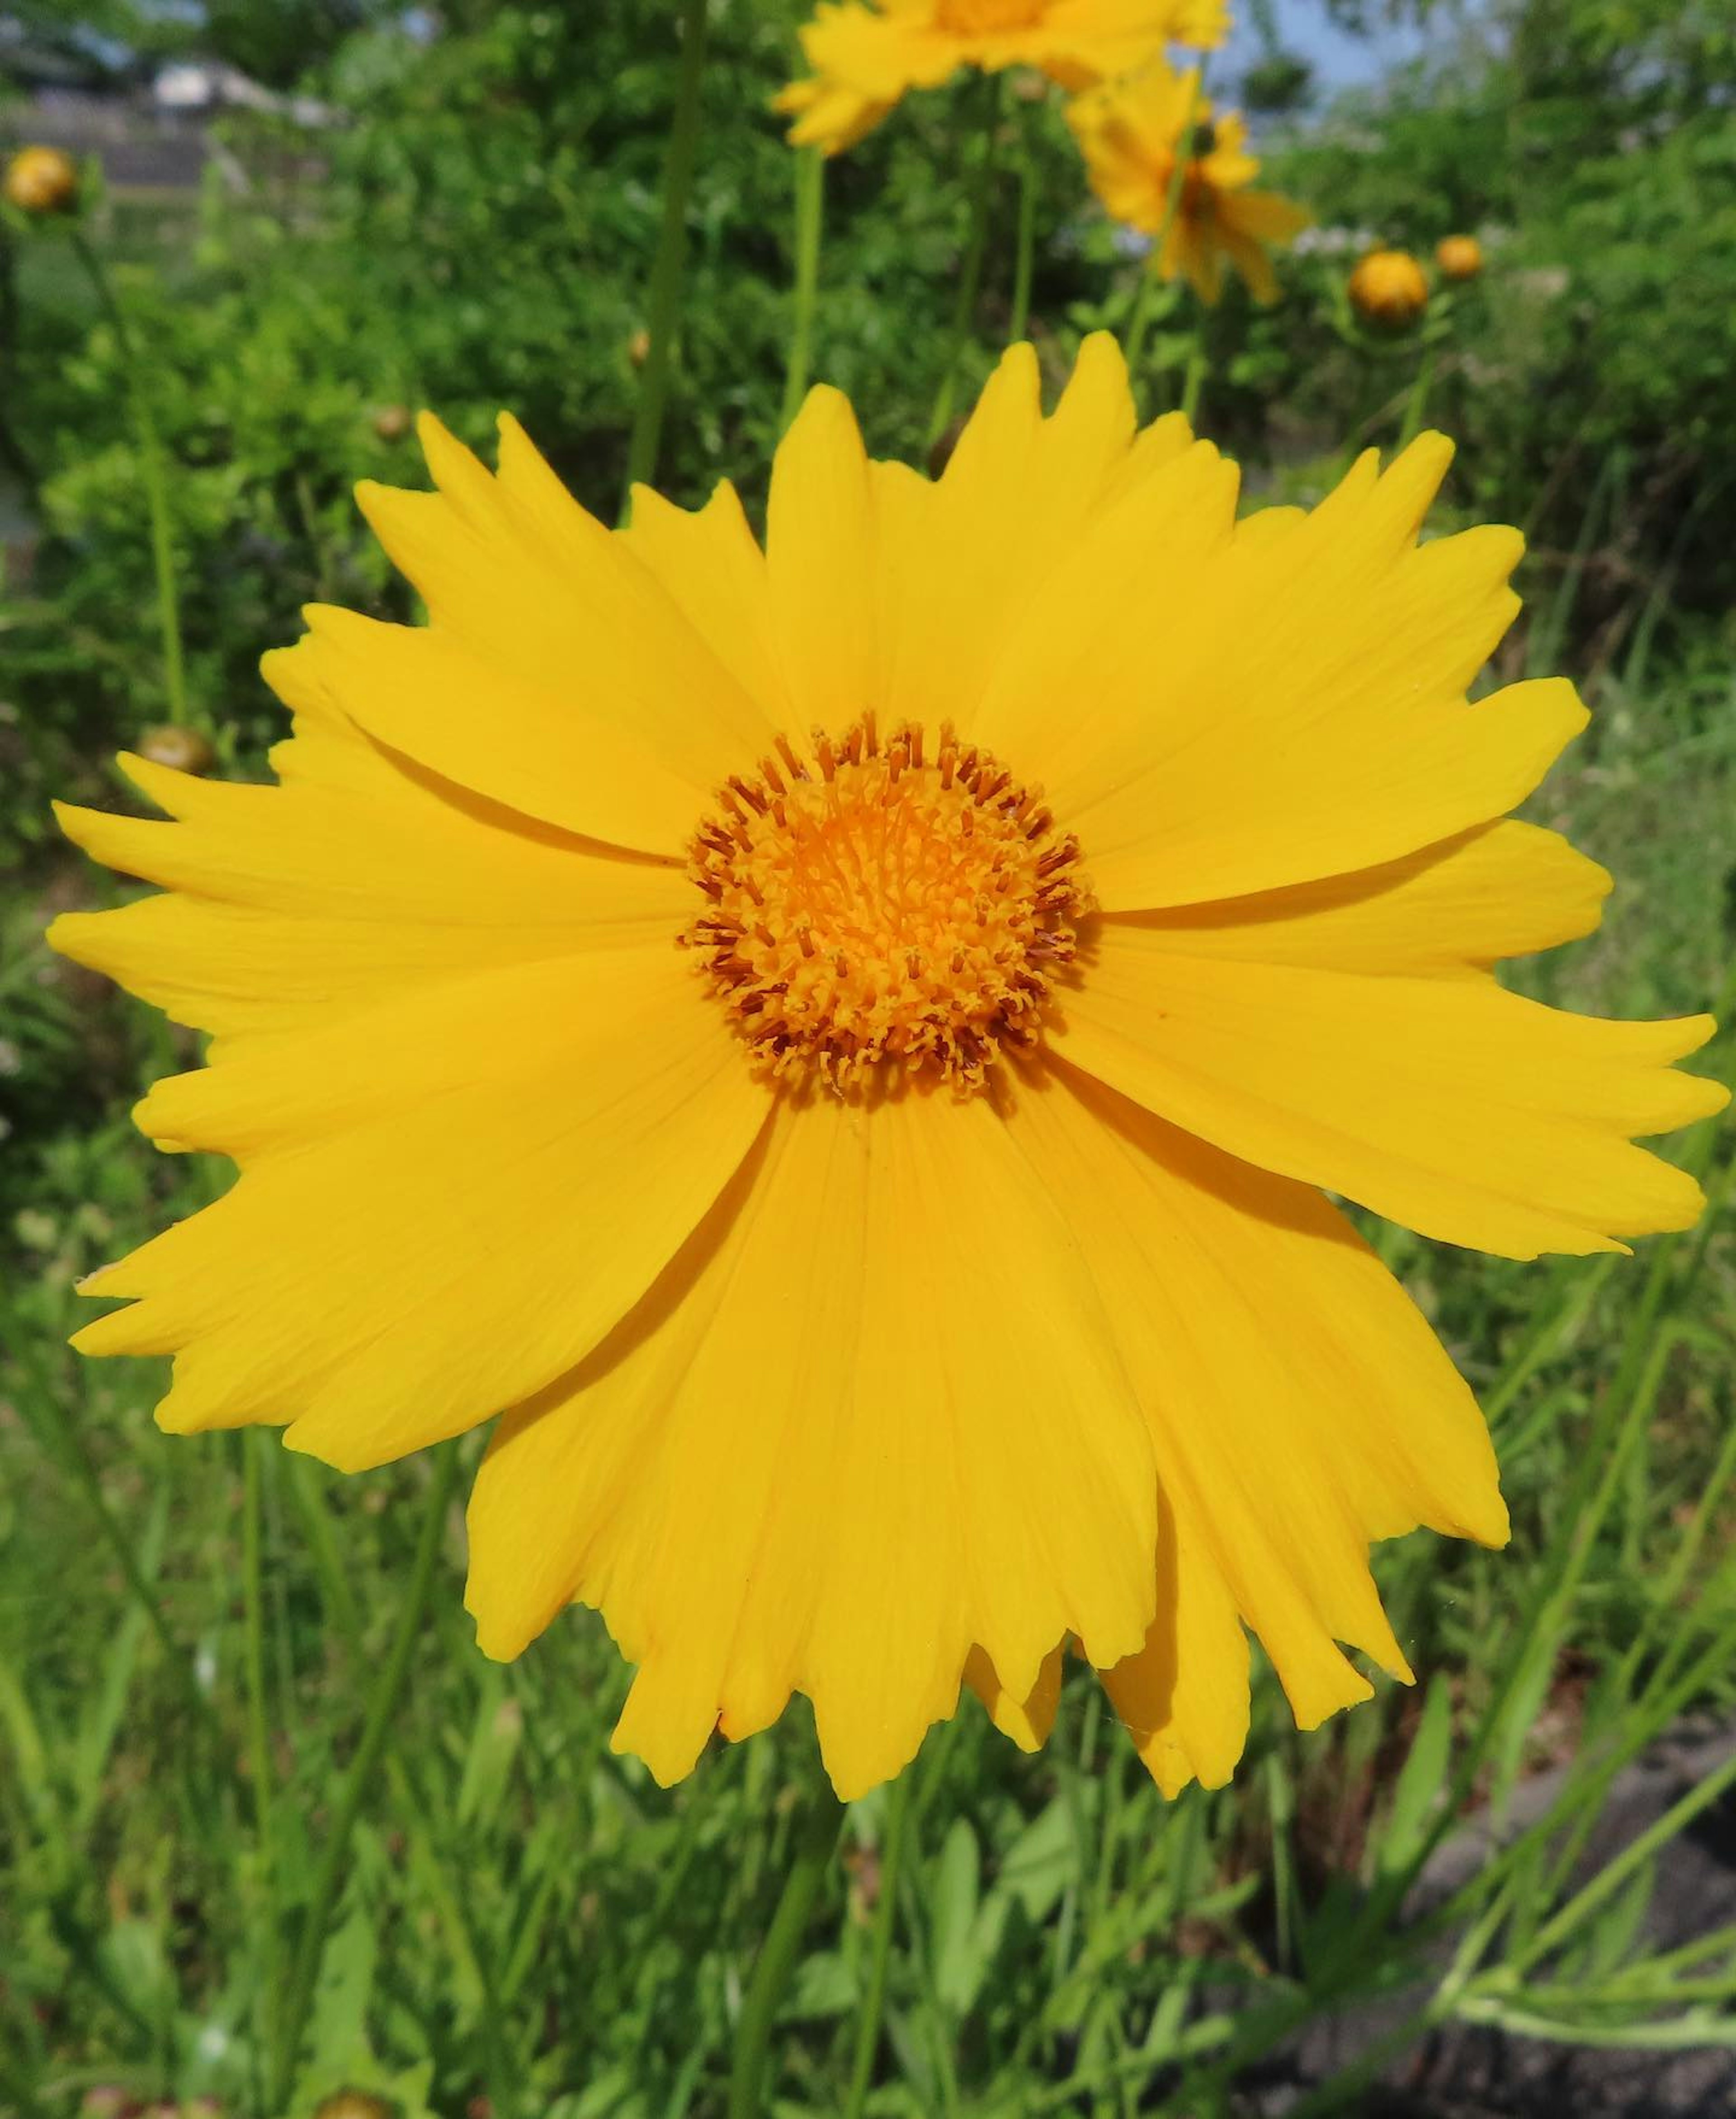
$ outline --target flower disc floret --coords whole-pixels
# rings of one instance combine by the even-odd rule
[[[1078,923],[1090,906],[1075,837],[1058,832],[1039,787],[1023,786],[989,753],[942,728],[935,743],[916,724],[903,724],[883,742],[870,713],[836,739],[816,730],[807,759],[781,737],[754,777],[732,777],[691,845],[692,878],[708,902],[684,934],[757,1062],[779,1078],[817,1077],[839,1093],[861,1089],[881,1071],[935,1076],[964,1093],[981,1087],[1002,1049],[1036,1044],[1055,977],[1077,954]]]

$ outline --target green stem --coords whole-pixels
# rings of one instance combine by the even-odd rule
[[[1182,396],[1180,410],[1191,427],[1194,423],[1202,387],[1208,371],[1208,359],[1205,346],[1205,314],[1202,306],[1198,313],[1189,350]]]
[[[931,449],[945,432],[952,415],[959,366],[969,337],[981,282],[992,189],[995,138],[1000,111],[1000,77],[984,75],[982,84],[982,121],[979,129],[971,191],[968,228],[945,362],[926,429],[926,446]]]
[[[281,2037],[274,2052],[272,2109],[286,2106],[318,1977],[325,1936],[347,1872],[350,1843],[365,1797],[388,1741],[423,1620],[443,1525],[459,1469],[457,1449],[449,1444],[439,1456],[426,1500],[407,1592],[387,1661],[373,1691],[362,1736],[340,1797],[295,1949],[285,1991]]]
[[[827,1787],[815,1789],[799,1828],[792,1861],[773,1918],[751,1975],[736,2033],[726,2109],[727,2119],[761,2119],[768,2107],[767,2066],[774,2020],[784,1996],[813,1904],[833,1862],[845,1813]]]
[[[74,228],[71,240],[115,336],[125,372],[129,403],[136,429],[142,477],[146,489],[168,716],[172,724],[183,725],[189,719],[165,457],[129,329],[101,260],[81,230]]]
[[[1188,166],[1195,116],[1203,100],[1205,71],[1203,63],[1196,71],[1186,118],[1178,137],[1166,189],[1164,206],[1124,332],[1124,358],[1135,390],[1137,373],[1156,304],[1158,290],[1165,284],[1161,269],[1164,252],[1180,205]]]
[[[868,1990],[858,2024],[851,2084],[843,2119],[861,2119],[870,2084],[884,2010],[891,1943],[897,1916],[897,1903],[913,1769],[907,1769],[891,1786],[885,1838],[882,1848]]]
[[[388,1736],[383,1762],[390,1791],[411,1849],[412,1864],[419,1869],[446,1930],[452,1952],[481,1999],[478,2018],[485,2081],[496,2119],[510,2119],[518,2101],[500,2033],[510,2019],[504,2011],[491,1953],[483,1947],[469,1905],[451,1877],[434,1826],[434,1810],[411,1750],[394,1730]],[[290,1495],[299,1513],[327,1611],[341,1637],[352,1673],[360,1673],[369,1666],[360,1610],[341,1558],[313,1459],[299,1455],[289,1458]]]
[[[1432,345],[1424,350],[1406,406],[1395,452],[1401,452],[1416,436],[1422,425],[1427,396],[1433,378],[1437,360],[1437,349]]]
[[[266,2052],[274,2049],[280,2002],[278,1931],[275,1898],[276,1871],[273,1809],[273,1773],[265,1675],[263,1607],[262,1449],[270,1445],[266,1437],[245,1430],[240,1436],[244,1470],[243,1548],[244,1649],[248,1715],[248,1753],[260,1893],[263,1903],[261,1940],[264,1963],[261,1988]]]
[[[696,159],[701,112],[701,86],[708,29],[708,0],[682,0],[680,74],[664,175],[661,223],[649,289],[648,326],[649,341],[629,446],[627,473],[628,498],[634,484],[650,481],[656,470],[672,359],[686,247],[686,213]]]
[[[1036,160],[1032,148],[1029,123],[1021,123],[1019,137],[1019,195],[1014,285],[1008,343],[1016,343],[1026,336],[1033,279],[1037,182]]]
[[[787,431],[798,411],[807,387],[811,365],[812,336],[817,298],[818,270],[823,222],[824,155],[820,149],[814,147],[797,151],[796,163],[796,266],[794,324],[780,419],[780,433]]]

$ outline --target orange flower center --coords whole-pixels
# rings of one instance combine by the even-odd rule
[[[680,939],[700,954],[706,975],[758,1062],[781,1078],[819,1078],[840,1093],[862,1087],[883,1063],[910,1074],[931,1073],[962,1092],[981,1087],[1004,1046],[1034,1044],[1055,975],[1075,956],[1078,922],[1091,906],[1074,837],[1059,835],[1037,788],[1023,786],[988,753],[943,730],[932,746],[919,726],[904,726],[882,744],[870,714],[835,740],[817,731],[807,759],[781,738],[754,778],[733,777],[692,844],[692,876],[708,903]]]
[[[977,35],[1032,26],[1042,20],[1050,0],[936,0],[935,26],[944,31],[963,35]]]

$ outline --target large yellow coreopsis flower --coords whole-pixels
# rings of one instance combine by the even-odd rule
[[[1170,39],[1205,50],[1219,45],[1228,30],[1227,0],[823,0],[799,35],[812,77],[793,83],[777,99],[777,107],[795,116],[790,140],[834,154],[852,145],[880,122],[909,89],[936,86],[966,64],[990,72],[1021,65],[1037,68],[1075,90],[1147,64]]]
[[[1047,419],[1029,346],[1007,354],[938,481],[866,457],[847,400],[818,388],[777,453],[764,549],[727,484],[696,514],[640,490],[624,532],[586,514],[508,420],[495,475],[428,420],[434,494],[361,488],[365,512],[429,607],[423,628],[314,608],[309,637],[265,665],[295,719],[269,786],[214,784],[130,758],[127,772],[173,822],[64,810],[76,842],[167,893],[54,924],[55,945],[215,1036],[205,1068],[159,1083],[137,1115],[158,1143],[234,1157],[234,1189],[86,1284],[132,1302],[81,1330],[86,1352],[176,1355],[165,1430],[285,1422],[289,1446],[360,1470],[501,1416],[471,1500],[469,1604],[489,1654],[516,1656],[574,1598],[599,1607],[637,1676],[615,1739],[666,1782],[808,1694],[833,1780],[850,1796],[898,1771],[968,1679],[1018,1741],[1041,1741],[1070,1639],[1096,1665],[1159,1784],[1223,1782],[1244,1744],[1251,1627],[1307,1727],[1371,1690],[1340,1644],[1408,1676],[1367,1569],[1367,1543],[1423,1525],[1499,1544],[1508,1527],[1474,1402],[1419,1315],[1321,1187],[1442,1240],[1521,1259],[1688,1225],[1702,1203],[1692,1179],[1629,1143],[1717,1110],[1724,1091],[1669,1069],[1712,1026],[1583,1019],[1504,991],[1489,967],[1591,930],[1608,879],[1553,832],[1503,818],[1585,720],[1571,684],[1528,680],[1469,705],[1464,689],[1511,619],[1517,534],[1495,527],[1416,543],[1450,447],[1427,435],[1382,475],[1367,456],[1320,508],[1236,516],[1237,472],[1173,415],[1139,434],[1120,351],[1098,336]]]
[[[1307,210],[1279,194],[1250,188],[1261,165],[1246,149],[1246,123],[1233,112],[1214,121],[1212,104],[1200,94],[1198,72],[1178,74],[1160,62],[1131,78],[1106,84],[1071,100],[1066,115],[1086,160],[1092,185],[1112,217],[1154,236],[1164,231],[1177,154],[1186,158],[1174,210],[1152,266],[1167,281],[1185,274],[1203,302],[1214,305],[1222,293],[1226,262],[1235,267],[1260,302],[1275,301],[1279,290],[1266,246],[1288,243],[1309,222]]]

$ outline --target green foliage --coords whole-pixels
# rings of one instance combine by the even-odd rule
[[[0,442],[43,534],[0,593],[0,2110],[61,2119],[87,2092],[218,2100],[225,2116],[301,2119],[344,2088],[380,2096],[402,2119],[713,2119],[755,1955],[805,1829],[813,1734],[801,1711],[663,1794],[607,1749],[625,1680],[600,1625],[582,1613],[508,1670],[484,1662],[458,1608],[462,1529],[425,1460],[340,1481],[258,1437],[165,1441],[147,1365],[80,1363],[63,1349],[81,1273],[191,1208],[219,1179],[146,1152],[124,1111],[146,1080],[193,1062],[194,1044],[49,957],[44,915],[108,888],[56,847],[49,794],[114,806],[107,758],[165,708],[135,414],[111,323],[59,230],[9,227],[0,247]],[[935,1734],[902,1787],[852,1805],[774,2029],[781,2112],[1017,2119],[1061,2112],[1229,2118],[1289,2040],[1328,2013],[1379,2005],[1391,2027],[1366,2065],[1321,2087],[1302,2109],[1356,2110],[1376,2063],[1455,2024],[1593,2045],[1730,2043],[1736,1936],[1659,1945],[1650,1925],[1655,1869],[1730,1784],[1719,1767],[1646,1839],[1613,1853],[1595,1838],[1620,1770],[1688,1710],[1729,1712],[1736,1647],[1728,1380],[1736,1358],[1735,1141],[1729,1121],[1683,1144],[1717,1210],[1636,1259],[1516,1267],[1379,1239],[1476,1386],[1494,1425],[1516,1526],[1500,1556],[1418,1536],[1382,1551],[1382,1588],[1424,1684],[1302,1737],[1260,1673],[1249,1755],[1232,1786],[1166,1806],[1083,1672],[1069,1675],[1056,1739],[1028,1760],[990,1732],[973,1703]],[[217,174],[197,202],[95,197],[89,221],[114,271],[172,468],[170,501],[192,691],[225,772],[254,772],[281,720],[253,664],[310,597],[410,615],[349,491],[360,477],[420,483],[402,409],[428,405],[485,448],[508,406],[605,517],[626,452],[675,70],[665,12],[624,0],[442,9],[443,34],[418,42],[394,11],[324,2],[217,11],[244,63],[323,97],[341,121],[312,133],[267,116],[229,123],[244,189]],[[1594,941],[1520,971],[1537,997],[1621,1014],[1728,1005],[1736,951],[1734,572],[1723,530],[1736,458],[1736,137],[1724,10],[1661,0],[1541,0],[1497,20],[1503,39],[1297,132],[1273,179],[1313,202],[1322,230],[1402,241],[1426,254],[1440,235],[1489,231],[1480,283],[1437,296],[1432,415],[1463,439],[1449,508],[1530,528],[1528,621],[1504,674],[1581,669],[1598,710],[1534,813],[1571,831],[1622,885]],[[689,278],[660,485],[692,502],[720,475],[757,505],[776,434],[790,320],[792,160],[765,104],[788,75],[794,6],[717,0]],[[828,173],[815,373],[845,386],[878,452],[917,459],[948,354],[968,137],[967,88],[917,98]],[[1390,442],[1415,379],[1418,345],[1372,343],[1342,296],[1355,237],[1285,266],[1287,303],[1270,313],[1232,294],[1208,321],[1207,428],[1247,459],[1251,490],[1311,498],[1350,441]],[[1086,328],[1124,323],[1136,272],[1088,202],[1054,102],[1007,100],[996,120],[1005,169],[1019,130],[1037,175],[1035,335],[1052,374]],[[989,263],[960,401],[994,357],[1013,285],[1010,175],[992,200]],[[430,1616],[409,1637],[409,1686],[367,1739],[422,1532],[437,1539]],[[1141,379],[1152,409],[1178,395],[1196,321],[1181,297],[1159,310]],[[1443,1883],[1433,1854],[1474,1815],[1492,1836]],[[309,2007],[282,2098],[272,2083],[304,1965]],[[328,1927],[311,1919],[335,1846],[343,1857]],[[1269,39],[1268,107],[1300,90]]]

